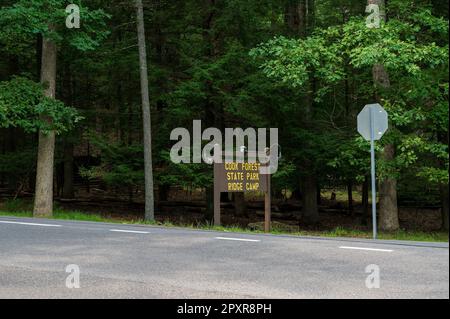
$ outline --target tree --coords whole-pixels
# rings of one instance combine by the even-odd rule
[[[317,117],[318,111],[324,104],[323,96],[329,91],[331,86],[343,79],[342,59],[338,57],[339,47],[320,35],[313,35],[303,39],[289,39],[281,37],[269,41],[252,50],[251,54],[260,60],[262,71],[270,78],[281,81],[287,88],[291,88],[300,93],[300,102],[293,111],[301,119],[292,123],[287,128],[296,139],[296,143],[291,144],[300,171],[303,201],[304,221],[310,224],[316,224],[319,220],[317,197],[319,175],[324,174],[324,170],[319,168],[326,162],[327,153],[334,148],[329,145],[331,141],[325,130],[319,123],[324,121]]]
[[[395,180],[398,205],[438,205],[442,200],[443,228],[448,223],[448,84],[448,13],[445,0],[388,0],[386,11],[389,19],[378,28],[367,28],[365,9],[368,1],[336,0],[239,0],[221,1],[207,0],[141,1],[145,11],[145,48],[147,67],[141,68],[137,47],[136,1],[120,1],[105,7],[105,0],[82,1],[93,10],[81,6],[81,29],[68,29],[64,27],[66,2],[59,0],[4,0],[0,13],[0,121],[0,185],[15,194],[20,193],[25,180],[26,190],[33,193],[36,173],[36,148],[40,130],[56,133],[55,166],[64,161],[64,197],[72,197],[71,176],[79,183],[77,169],[86,177],[87,192],[96,184],[108,195],[126,193],[139,204],[145,187],[144,164],[146,138],[151,141],[151,160],[156,196],[163,205],[172,199],[167,190],[172,187],[200,190],[208,208],[212,200],[212,168],[206,164],[174,165],[167,154],[173,144],[168,138],[174,127],[192,127],[192,119],[201,119],[203,128],[210,127],[278,127],[283,157],[272,184],[273,194],[288,199],[293,190],[293,201],[304,199],[303,221],[315,223],[319,217],[317,199],[320,188],[348,188],[364,182],[369,171],[368,143],[356,133],[356,117],[364,105],[378,101],[388,110],[391,128],[377,144],[377,177],[383,194],[383,180]],[[43,55],[43,38],[56,45],[57,65],[54,99],[42,96],[49,86],[39,85]],[[62,117],[70,119],[65,106],[75,107],[84,119],[78,130],[59,136],[63,127],[72,128]],[[102,7],[114,17],[108,25],[112,35],[102,42],[105,16],[97,9]],[[25,80],[30,81],[39,87],[39,101],[30,100],[34,90]],[[246,204],[239,195],[234,197],[238,210]],[[381,220],[386,206],[383,201],[390,196],[381,196]],[[209,211],[202,208],[202,220],[210,220]],[[389,146],[394,146],[393,156],[385,156]],[[151,139],[146,132],[145,124],[151,124]],[[140,81],[146,72],[148,76],[147,85]],[[363,192],[364,204],[368,199],[366,185]],[[147,105],[152,120],[145,120]],[[56,172],[61,178],[63,167],[57,167]],[[75,194],[82,195],[75,182]],[[355,205],[355,218],[360,206]],[[19,80],[12,75],[23,75]]]
[[[399,228],[397,197],[397,180],[391,176],[387,176],[380,182],[379,197],[379,225],[382,230],[393,231]],[[387,91],[390,87],[390,81],[389,76],[382,63],[376,63],[373,67],[372,71],[373,75],[373,81],[376,88],[380,88]],[[385,0],[368,0],[368,5],[376,5],[379,9],[379,18],[383,23],[381,27],[386,23],[386,15]],[[385,161],[392,161],[395,156],[395,145],[391,144],[387,144],[384,148],[383,153],[383,157]],[[381,97],[378,91],[376,91],[375,96],[377,102],[382,103]]]
[[[94,11],[82,10],[85,25],[83,31],[68,34],[63,25],[65,14],[65,0],[47,0],[41,1],[35,0],[27,1],[21,0],[9,7],[5,7],[0,10],[0,24],[4,29],[2,35],[5,41],[13,48],[14,44],[10,39],[16,36],[27,39],[29,35],[38,33],[43,35],[42,48],[41,72],[40,80],[45,86],[45,95],[51,99],[55,99],[56,87],[57,45],[65,40],[72,45],[82,51],[94,48],[108,33],[94,28],[99,26],[103,28],[103,21],[107,16],[100,10]],[[38,217],[51,217],[53,210],[53,181],[55,138],[55,130],[50,130],[46,132],[40,131],[39,134],[35,200],[33,213]],[[43,115],[43,119],[51,126],[52,119]],[[11,21],[17,22],[11,26]]]
[[[21,77],[15,77],[10,81],[0,83],[0,108],[2,116],[0,116],[0,127],[18,127],[29,133],[39,132],[45,139],[52,133],[51,138],[54,142],[55,135],[71,130],[77,122],[82,119],[76,110],[66,106],[61,102],[47,95],[46,90],[40,85],[28,79]],[[34,165],[27,164],[25,177],[28,177],[34,168]],[[24,158],[29,158],[30,149],[20,156]],[[44,157],[52,154],[52,150],[43,152]],[[53,173],[46,170],[44,172],[52,176],[45,178],[53,178]],[[25,182],[22,180],[19,188],[16,194],[20,193],[20,189]],[[53,158],[43,158],[52,164]],[[9,168],[14,175],[14,166]],[[40,164],[47,165],[47,161]],[[44,160],[41,155],[40,160]],[[38,178],[42,178],[41,174]],[[51,148],[53,146],[47,145]]]
[[[318,180],[313,163],[315,159],[306,157],[299,162],[299,171],[301,171],[300,184],[300,189],[302,197],[302,203],[303,221],[309,224],[316,224],[319,222],[318,197]],[[286,7],[285,19],[288,29],[288,33],[296,37],[304,38],[310,34],[314,25],[315,9],[313,0],[295,0],[293,1],[288,1]],[[301,118],[299,121],[304,129],[310,132],[314,124],[314,115],[317,104],[314,100],[314,96],[317,90],[317,81],[313,71],[306,84],[304,85],[308,86],[305,91],[299,102],[305,105],[301,113]]]
[[[391,129],[381,142],[384,150],[379,166],[379,177],[381,181],[381,210],[382,228],[386,230],[395,230],[398,226],[398,216],[396,200],[396,181],[401,175],[402,170],[410,169],[411,163],[424,164],[428,162],[424,159],[417,161],[418,154],[422,155],[421,149],[433,149],[434,160],[444,159],[441,147],[433,146],[435,142],[426,140],[438,133],[434,128],[438,123],[429,126],[420,115],[442,112],[441,106],[446,98],[446,84],[445,71],[447,67],[446,59],[448,52],[444,38],[448,31],[448,23],[431,15],[427,7],[416,7],[407,5],[401,10],[395,6],[404,4],[390,2],[393,9],[400,13],[378,29],[367,29],[364,17],[357,17],[338,25],[318,31],[306,38],[297,40],[278,37],[263,44],[252,51],[252,55],[259,58],[261,69],[268,77],[302,91],[311,92],[311,79],[315,79],[318,90],[313,96],[314,102],[322,112],[330,111],[336,114],[339,104],[346,105],[345,96],[340,97],[339,91],[345,92],[346,82],[355,82],[353,95],[357,102],[352,104],[357,108],[351,111],[354,118],[363,105],[373,101],[374,96],[387,108],[391,119]],[[351,145],[341,147],[348,155],[327,150],[314,156],[310,154],[307,158],[314,158],[319,167],[324,168],[320,159],[334,153],[342,164],[348,157],[353,163],[364,162],[358,159],[361,155],[365,156],[363,149],[365,143],[360,141],[357,148]],[[356,119],[348,120],[349,110],[342,110],[346,116],[343,122],[338,118],[331,118],[331,127],[337,127],[337,134],[345,145],[356,132],[355,125],[348,127],[348,123],[356,123]],[[313,139],[313,130],[310,126],[302,139],[311,140],[312,148],[318,152],[318,145],[323,144],[336,148],[339,144],[332,146],[328,138],[323,140]],[[411,149],[413,134],[423,135],[422,148],[418,146],[416,154]],[[432,176],[437,179],[440,173],[424,167],[416,173],[425,176],[423,169],[427,172],[436,172]],[[364,177],[363,171],[356,170],[353,175]],[[436,122],[437,116],[432,116],[428,123]],[[445,130],[445,123],[441,123],[439,131]],[[433,105],[436,111],[427,110]],[[340,175],[347,175],[341,168]],[[405,126],[416,132],[405,130]],[[436,86],[442,82],[441,89]],[[315,126],[319,125],[316,119]],[[410,13],[412,7],[415,11]]]
[[[39,130],[37,167],[35,196],[35,200],[33,214],[37,217],[48,217],[52,215],[53,209],[53,175],[54,161],[55,139],[55,131],[52,130],[45,133]],[[44,94],[51,99],[55,99],[56,81],[56,69],[57,53],[56,44],[50,38],[44,38],[42,45],[41,81],[46,87]],[[54,26],[49,24],[48,30],[53,32]],[[46,118],[45,120],[50,122],[52,119]]]
[[[397,201],[397,180],[391,176],[387,176],[382,180],[380,181],[379,198],[379,226],[382,230],[391,231],[399,230],[398,208]],[[373,78],[374,84],[377,88],[381,88],[387,91],[390,87],[390,81],[389,76],[382,63],[378,63],[373,66]],[[380,20],[385,24],[386,22],[385,0],[368,0],[368,5],[377,5],[379,9]],[[387,144],[384,148],[383,153],[383,157],[385,161],[393,161],[395,156],[395,145],[391,144]],[[376,93],[375,97],[378,102],[382,103],[380,94]]]
[[[154,200],[153,177],[152,152],[151,125],[150,105],[149,98],[148,78],[145,36],[145,32],[142,0],[136,0],[137,22],[137,28],[139,48],[140,75],[141,83],[142,107],[143,124],[144,144],[144,160],[145,182],[145,220],[150,221],[154,221]]]

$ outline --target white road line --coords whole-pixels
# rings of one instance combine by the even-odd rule
[[[111,232],[117,232],[130,233],[145,234],[149,234],[149,232],[143,231],[138,231],[126,230],[114,229],[110,229]]]
[[[235,238],[219,237],[215,237],[215,239],[223,240],[236,241],[254,242],[260,242],[260,240],[245,239],[239,238]]]
[[[359,250],[371,251],[386,252],[393,252],[393,250],[381,249],[370,248],[360,247],[354,247],[342,246],[338,248],[342,249]]]
[[[24,225],[35,226],[52,227],[61,227],[61,225],[52,224],[48,224],[30,223],[22,222],[4,221],[0,221],[0,223],[7,224],[15,224]]]

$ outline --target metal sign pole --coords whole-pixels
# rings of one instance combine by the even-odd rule
[[[374,126],[374,111],[372,107],[370,110],[370,132],[371,154],[371,173],[372,195],[372,209],[373,231],[373,239],[377,239],[377,225],[376,204],[376,185],[375,162],[375,156],[374,141],[375,137]]]
[[[364,108],[358,115],[357,120],[357,125],[358,131],[366,141],[370,141],[371,149],[371,168],[372,202],[373,235],[373,239],[377,239],[377,227],[376,196],[376,176],[375,172],[376,168],[375,155],[375,141],[381,139],[388,129],[389,124],[388,121],[388,115],[385,109],[379,104],[367,104]]]

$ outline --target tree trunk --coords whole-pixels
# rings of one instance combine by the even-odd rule
[[[361,224],[366,226],[368,225],[369,213],[369,178],[370,177],[366,176],[365,177],[362,188],[362,213]]]
[[[37,167],[36,182],[35,197],[33,215],[36,217],[51,217],[53,210],[53,179],[54,161],[55,139],[55,132],[51,131],[45,134],[41,130],[39,133]],[[48,39],[43,39],[42,44],[41,82],[48,86],[45,90],[45,96],[55,99],[56,75],[57,49],[55,43]],[[45,119],[49,121],[50,119]]]
[[[321,192],[321,187],[318,183],[317,186],[317,193],[316,191],[317,195],[316,194],[317,198],[317,203],[319,207],[322,203]]]
[[[380,212],[379,219],[380,229],[387,231],[394,231],[399,229],[398,209],[397,204],[397,180],[394,178],[387,177],[380,183],[379,198],[379,214]],[[385,146],[383,153],[383,157],[385,161],[391,161],[394,159],[395,149],[391,143]]]
[[[318,207],[317,200],[317,181],[315,175],[308,175],[303,177],[302,182],[302,201],[303,221],[307,224],[316,225],[319,221]]]
[[[40,79],[42,70],[42,66],[40,62],[42,61],[42,51],[43,45],[42,40],[43,42],[43,38],[42,34],[38,33],[36,39],[36,62],[37,60],[36,67],[36,72],[35,77],[36,79]]]
[[[352,180],[348,180],[347,186],[348,204],[348,211],[349,215],[353,217],[354,215],[353,198],[353,184]]]
[[[214,214],[214,192],[213,187],[206,187],[205,190],[206,207],[205,214],[204,216],[206,220],[211,222],[211,224],[213,224]]]
[[[380,181],[379,214],[380,219],[379,223],[382,230],[390,231],[394,231],[399,229],[397,197],[397,179],[390,177],[388,177]],[[381,99],[378,92],[378,89],[386,90],[390,88],[390,77],[382,64],[374,64],[372,71],[374,84],[377,90],[375,97],[379,103]],[[392,143],[385,146],[383,153],[383,157],[385,161],[393,161],[395,156],[395,147]],[[385,0],[368,0],[368,4],[375,4],[379,6],[380,10],[380,20],[386,22],[387,18],[385,8]]]
[[[286,25],[290,34],[302,37],[305,37],[308,33],[314,26],[315,22],[315,4],[313,0],[289,0],[286,4],[284,17]]]
[[[299,163],[299,171],[304,172],[300,178],[303,217],[303,221],[308,224],[315,224],[319,222],[318,205],[318,185],[316,175],[314,171],[313,159],[307,159]],[[306,37],[311,29],[313,23],[314,7],[311,0],[289,0],[286,6],[285,15],[285,24],[290,34],[302,37]],[[306,105],[302,115],[302,127],[312,129],[314,97],[316,83],[314,79],[310,79],[310,91],[305,95],[305,100],[301,104]]]
[[[14,127],[10,127],[6,129],[7,131],[7,135],[5,136],[6,152],[10,152],[12,153],[16,151],[17,147],[17,136],[16,134],[18,129]],[[8,190],[13,192],[17,189],[18,183],[18,179],[16,175],[12,174],[7,174],[6,178],[8,186]]]
[[[313,159],[305,159],[301,165],[301,169],[304,173],[302,185],[302,199],[304,215],[304,222],[311,224],[317,224],[319,221],[318,200],[317,202],[318,194],[317,195],[318,187],[318,183],[314,165]],[[314,78],[310,80],[310,89],[306,96],[304,104],[305,108],[303,115],[303,126],[313,131],[313,127],[311,124],[313,121],[314,95],[316,91],[316,83]]]
[[[285,22],[289,29],[289,31],[296,35],[303,37],[306,31],[305,6],[305,0],[301,0],[299,1],[292,1],[288,2],[286,10],[285,18]]]
[[[216,15],[218,11],[216,0],[206,0],[202,2],[203,19],[202,17],[202,37],[205,45],[203,54],[208,57],[211,61],[214,61],[220,53],[220,45],[221,38],[214,35]],[[214,127],[220,129],[223,133],[225,128],[224,115],[224,109],[222,104],[218,102],[216,90],[213,87],[213,81],[209,80],[204,81],[205,89],[205,100],[203,107],[202,121],[205,125],[205,127]],[[212,184],[206,187],[207,203],[206,212],[205,216],[207,220],[213,220],[214,210],[214,188]],[[229,202],[228,193],[220,193],[220,202]],[[210,169],[205,166],[204,172],[206,172]]]
[[[154,221],[154,200],[153,177],[152,158],[151,125],[151,120],[149,96],[146,49],[144,20],[142,0],[136,0],[137,20],[137,27],[139,50],[140,76],[141,80],[142,109],[143,121],[144,158],[145,180],[145,221]]]
[[[440,188],[442,205],[442,228],[446,231],[450,230],[449,229],[449,185],[447,184],[441,184]]]
[[[63,182],[64,180],[63,189],[63,198],[70,199],[74,197],[73,177],[74,164],[74,160],[73,155],[74,147],[73,143],[65,141],[64,150],[64,175]]]
[[[439,185],[440,191],[441,201],[442,209],[441,207],[442,217],[442,229],[448,232],[449,228],[449,186],[448,182],[446,183],[442,183]],[[443,132],[437,135],[437,141],[448,146],[449,148],[449,137],[448,132],[446,133]],[[446,169],[446,164],[444,159],[440,159],[438,164],[441,169]]]

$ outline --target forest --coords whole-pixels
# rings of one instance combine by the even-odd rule
[[[202,128],[277,128],[281,155],[277,172],[271,176],[272,229],[282,232],[322,232],[371,234],[370,144],[357,132],[357,117],[366,104],[379,103],[389,114],[389,129],[376,146],[378,227],[385,234],[414,231],[439,234],[448,240],[449,126],[448,81],[449,74],[448,1],[439,0],[34,0],[0,0],[0,215],[77,218],[213,227],[213,166],[205,163],[177,164],[170,159],[172,129],[184,128],[192,132],[193,120],[202,120]],[[221,193],[223,227],[260,230],[264,215],[264,197],[257,193]]]

